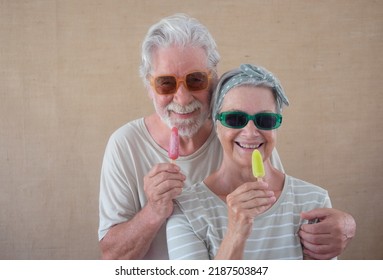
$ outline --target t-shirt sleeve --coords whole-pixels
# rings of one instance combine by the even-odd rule
[[[168,219],[167,226],[167,239],[169,255],[169,259],[184,260],[208,260],[209,258],[208,250],[204,241],[198,237],[189,221],[177,204],[175,203],[173,215]]]
[[[99,229],[98,233],[100,241],[104,237],[109,229],[113,226],[131,219],[137,211],[137,205],[135,197],[132,191],[131,181],[129,181],[129,176],[127,173],[129,169],[126,165],[125,161],[122,160],[122,156],[125,152],[118,143],[113,135],[109,140],[105,152],[101,170],[100,187],[99,210]]]

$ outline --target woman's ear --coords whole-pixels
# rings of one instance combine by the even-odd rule
[[[213,129],[215,129],[215,132],[219,140],[220,140],[220,136],[218,132],[218,124],[214,124],[215,121],[213,119]]]

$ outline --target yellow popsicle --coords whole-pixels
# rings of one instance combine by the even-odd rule
[[[258,178],[256,179],[261,179],[265,176],[265,172],[263,162],[262,156],[259,150],[255,149],[252,154],[252,170],[254,177]]]

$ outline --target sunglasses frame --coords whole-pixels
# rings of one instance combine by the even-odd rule
[[[273,130],[279,128],[282,123],[282,115],[280,114],[269,112],[265,112],[259,113],[252,115],[250,115],[244,112],[240,111],[227,111],[225,112],[217,113],[215,119],[220,121],[221,124],[226,127],[234,129],[239,129],[243,128],[247,125],[250,120],[252,120],[254,124],[258,129],[263,130]],[[256,121],[257,116],[272,116],[276,118],[276,124],[274,127],[270,128],[263,128],[258,125]],[[226,122],[226,116],[230,115],[232,114],[245,116],[246,118],[246,123],[242,126],[234,127],[230,125]]]
[[[175,94],[178,90],[182,82],[186,89],[192,92],[195,92],[203,90],[209,88],[211,79],[212,77],[211,72],[205,71],[191,71],[186,74],[182,77],[179,77],[173,74],[165,75],[160,75],[153,77],[152,75],[150,79],[150,84],[156,93],[160,95],[171,95]],[[207,83],[206,87],[201,89],[195,90],[191,89],[187,84],[186,79],[188,75],[192,74],[195,73],[202,73],[206,75],[207,77]],[[175,89],[168,93],[162,93],[158,92],[155,82],[156,84],[155,80],[162,77],[172,77],[176,80],[176,85]]]

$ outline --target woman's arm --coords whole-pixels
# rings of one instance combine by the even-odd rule
[[[197,236],[193,227],[185,215],[175,202],[173,214],[170,217],[167,222],[167,238],[169,257],[170,259],[197,260],[206,260],[210,259],[208,250],[205,243],[201,238]]]

